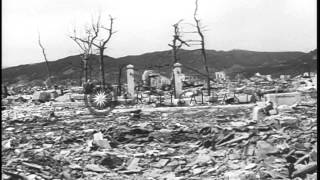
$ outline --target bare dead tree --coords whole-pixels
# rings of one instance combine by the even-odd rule
[[[82,54],[81,56],[83,63],[83,69],[85,81],[85,83],[88,79],[88,62],[90,57],[92,53],[92,49],[94,40],[98,37],[100,26],[100,16],[99,16],[97,21],[95,24],[92,20],[91,28],[89,28],[85,29],[85,37],[80,38],[77,34],[76,31],[76,29],[74,29],[74,34],[73,36],[69,36],[80,48],[82,50]]]
[[[189,46],[189,44],[183,40],[181,38],[181,34],[179,26],[180,22],[182,22],[182,20],[179,20],[178,22],[173,25],[174,30],[173,41],[172,39],[172,44],[167,44],[172,48],[173,60],[173,64],[177,63],[178,62],[178,58],[177,55],[178,51],[182,46],[183,45]]]
[[[109,27],[101,26],[100,25],[95,27],[94,26],[92,27],[96,35],[98,35],[99,30],[102,29],[106,31],[107,33],[107,34],[106,38],[99,39],[101,40],[95,39],[96,40],[91,43],[99,50],[100,62],[100,72],[101,84],[103,89],[105,88],[105,84],[104,67],[104,62],[103,60],[104,56],[104,52],[107,47],[106,46],[107,44],[110,40],[113,34],[117,32],[113,30],[113,27],[114,19],[110,14],[109,16],[110,22]]]
[[[168,44],[172,49],[172,54],[173,59],[172,66],[176,63],[177,63],[179,59],[178,59],[177,55],[178,51],[182,46],[183,45],[189,46],[189,44],[183,40],[181,38],[181,34],[179,25],[182,21],[183,20],[179,20],[177,23],[173,24],[174,33],[173,37],[172,44]],[[176,83],[175,82],[175,78],[173,75],[172,84]],[[175,86],[173,86],[173,90],[175,93]]]
[[[104,51],[107,47],[106,46],[107,44],[110,40],[113,34],[117,32],[113,31],[113,26],[114,18],[111,17],[113,16],[109,16],[110,18],[110,24],[108,28],[100,24],[100,17],[99,15],[98,21],[94,24],[93,21],[90,29],[86,29],[86,38],[80,38],[76,36],[76,32],[74,36],[70,36],[70,38],[74,40],[83,51],[85,56],[82,58],[87,60],[92,51],[93,46],[95,47],[99,50],[100,60],[100,75],[102,88],[105,88],[104,66],[104,60],[103,62],[104,55]],[[106,30],[107,34],[107,38],[98,39],[98,35],[99,37],[101,29]],[[87,67],[88,69],[87,63],[85,63],[84,67],[85,67],[86,77],[87,79]]]
[[[47,80],[45,82],[47,83],[45,83],[48,89],[48,86],[47,81],[51,81],[51,72],[49,67],[49,63],[46,55],[45,50],[41,42],[40,33],[39,31],[38,34],[38,44],[40,47],[42,51],[42,55],[43,54],[46,65],[48,76]]]
[[[211,88],[210,83],[210,75],[207,63],[207,57],[205,47],[205,39],[203,33],[203,28],[205,28],[201,26],[201,23],[199,18],[197,18],[198,4],[198,0],[196,0],[195,3],[195,9],[193,17],[196,24],[196,26],[197,32],[200,37],[200,41],[202,58],[204,63],[205,70],[207,75],[207,89],[208,95],[209,97],[211,93],[210,92]]]

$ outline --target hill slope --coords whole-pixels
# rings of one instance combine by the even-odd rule
[[[207,50],[208,60],[208,64],[211,72],[224,70],[231,76],[239,72],[249,76],[256,72],[263,74],[271,74],[277,76],[281,74],[289,74],[294,75],[298,73],[305,72],[310,67],[312,71],[316,71],[316,67],[317,61],[313,59],[317,54],[317,49],[308,53],[300,52],[260,52],[241,50],[221,51]],[[160,51],[134,56],[128,56],[115,59],[111,57],[105,56],[104,61],[107,82],[116,82],[120,65],[134,64],[138,76],[146,69],[154,69],[166,74],[170,72],[172,61],[171,51]],[[10,84],[27,84],[32,81],[35,84],[42,82],[47,76],[45,62],[35,64],[23,65],[2,69],[2,82]],[[80,64],[81,59],[79,55],[74,55],[58,60],[49,62],[52,73],[59,81],[79,81],[81,73]],[[187,73],[195,73],[192,69],[199,71],[204,72],[203,64],[199,50],[180,50],[178,55],[180,59],[180,63],[184,66],[183,71]],[[90,61],[92,79],[98,78],[99,68],[98,56],[93,55]]]

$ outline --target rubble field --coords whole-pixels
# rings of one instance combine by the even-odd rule
[[[295,106],[282,106],[278,108],[279,113],[269,116],[257,121],[252,120],[252,105],[230,105],[212,108],[169,108],[158,111],[156,107],[152,110],[134,109],[128,111],[111,112],[108,116],[98,117],[91,115],[85,107],[68,106],[62,107],[53,107],[50,102],[39,104],[28,102],[20,102],[5,108],[2,112],[2,179],[107,179],[165,179],[169,180],[184,179],[237,179],[241,180],[270,179],[316,179],[317,159],[317,107],[316,100],[308,99]]]

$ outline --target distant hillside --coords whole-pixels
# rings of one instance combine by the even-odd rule
[[[250,76],[256,72],[263,74],[270,74],[278,76],[281,74],[289,74],[293,75],[304,72],[311,68],[311,71],[317,71],[316,65],[318,61],[313,59],[317,54],[317,49],[308,53],[300,52],[260,52],[241,50],[221,51],[207,50],[208,60],[208,64],[211,72],[225,70],[231,77],[237,73],[242,73],[247,76]],[[134,64],[138,76],[146,69],[153,69],[168,75],[172,62],[171,51],[160,51],[134,56],[128,56],[115,59],[111,57],[105,56],[104,61],[107,82],[116,82],[120,65]],[[27,84],[31,82],[34,84],[39,84],[47,77],[47,73],[45,63],[41,63],[17,66],[2,69],[2,82],[10,84]],[[81,59],[79,55],[76,55],[50,62],[50,69],[59,82],[67,82],[72,80],[79,81],[80,77],[80,63]],[[189,74],[195,74],[194,69],[198,71],[204,72],[203,64],[199,50],[181,50],[178,54],[180,59],[180,63],[186,67],[182,70]],[[92,79],[98,78],[99,72],[99,67],[98,56],[93,55],[89,62],[92,67],[91,73]],[[122,73],[124,79],[126,73]]]

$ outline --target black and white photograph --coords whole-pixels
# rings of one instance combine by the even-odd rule
[[[1,121],[2,154],[1,163],[1,180],[282,180],[317,180],[317,0],[22,0],[2,0]]]

